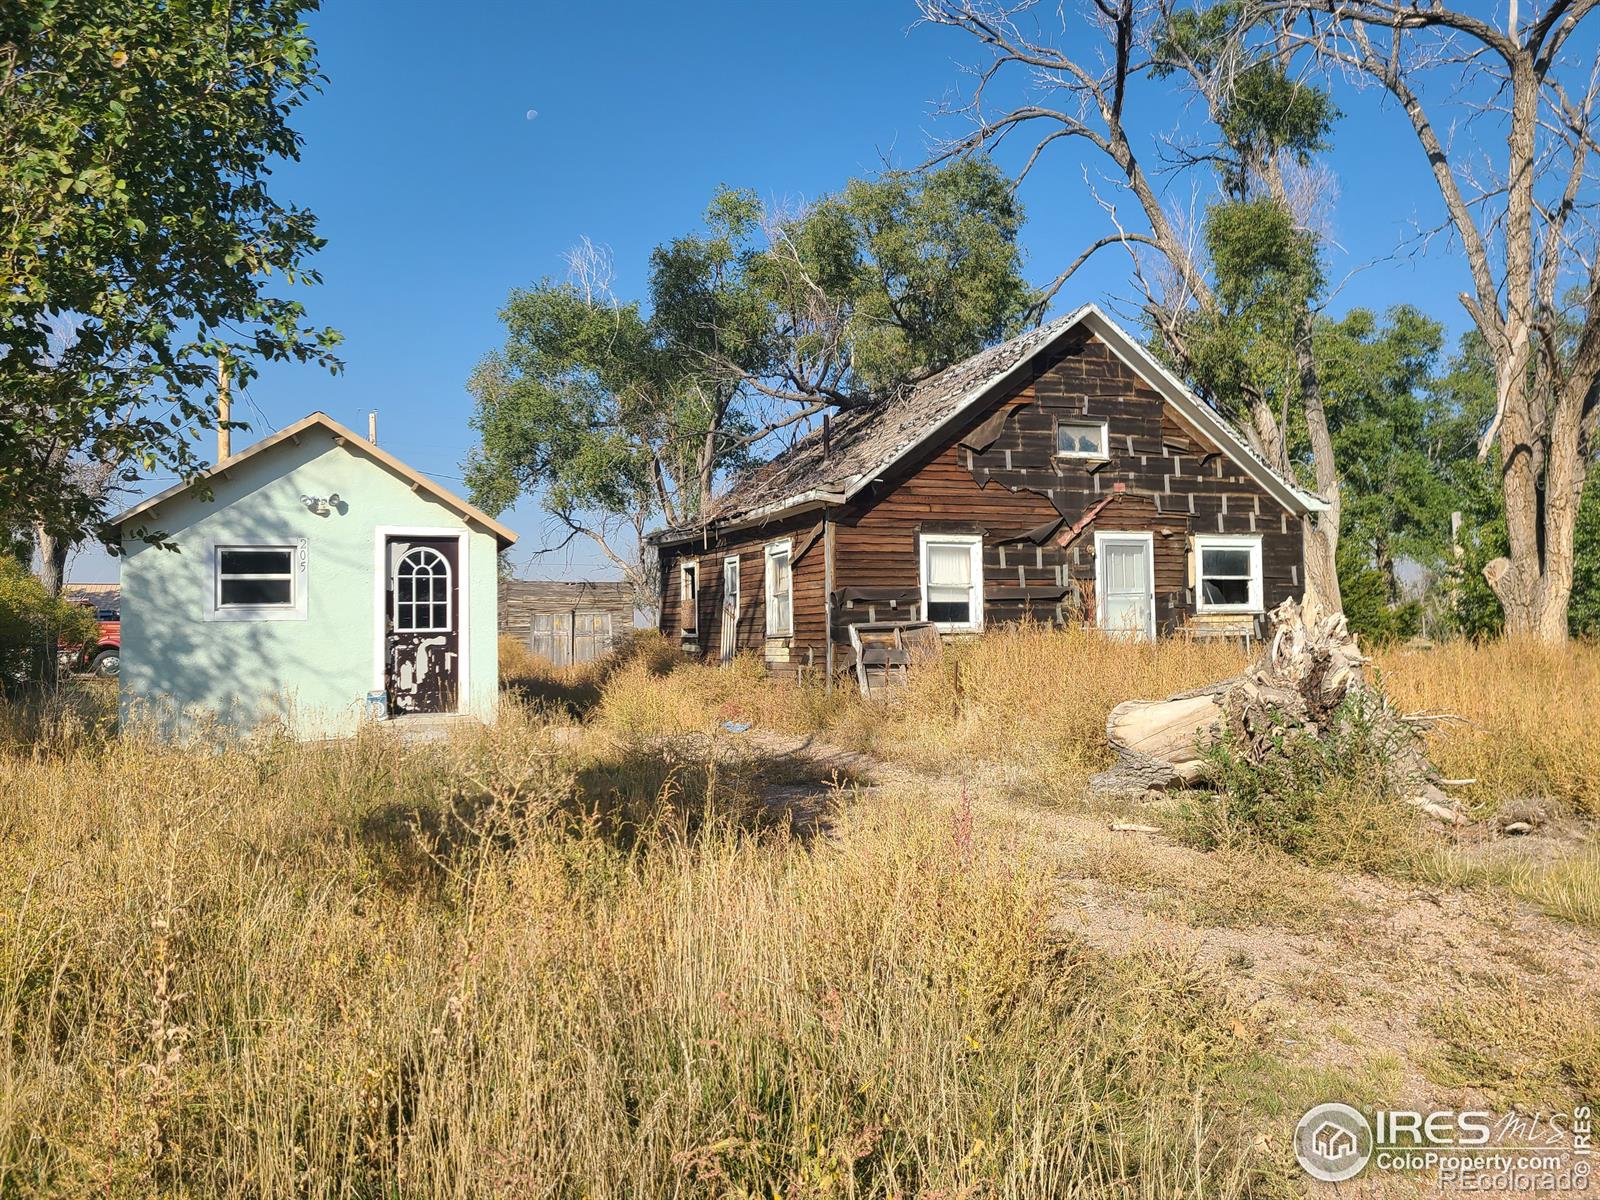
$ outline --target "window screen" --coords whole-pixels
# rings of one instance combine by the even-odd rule
[[[218,548],[217,553],[217,608],[291,607],[294,603],[293,549],[250,547],[246,548]]]
[[[1097,422],[1071,422],[1063,421],[1057,425],[1056,449],[1059,455],[1082,457],[1105,457],[1105,426]]]

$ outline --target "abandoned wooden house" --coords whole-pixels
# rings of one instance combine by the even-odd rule
[[[1302,521],[1327,506],[1267,466],[1230,425],[1092,304],[958,363],[895,399],[842,412],[770,462],[744,475],[695,522],[651,535],[660,557],[661,630],[694,657],[728,659],[752,651],[776,671],[841,671],[853,666],[849,627],[867,622],[926,620],[948,637],[1023,618],[1089,624],[1135,639],[1161,635],[1244,636],[1259,633],[1266,611],[1303,590]]]
[[[622,582],[594,581],[538,581],[501,579],[499,595],[500,634],[528,645],[533,653],[557,666],[593,661],[615,649],[634,627],[634,594],[631,586]]]

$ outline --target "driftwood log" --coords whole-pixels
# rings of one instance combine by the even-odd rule
[[[1104,793],[1141,792],[1206,784],[1211,764],[1208,751],[1226,737],[1237,752],[1261,762],[1291,736],[1323,737],[1331,730],[1337,710],[1357,695],[1368,700],[1367,716],[1386,745],[1385,759],[1397,792],[1430,816],[1455,824],[1462,818],[1427,758],[1418,724],[1397,711],[1365,677],[1366,662],[1341,613],[1322,617],[1312,604],[1288,600],[1270,614],[1270,633],[1256,662],[1244,674],[1160,701],[1133,700],[1115,706],[1107,719],[1107,741],[1119,756],[1116,764],[1090,781],[1092,790]]]

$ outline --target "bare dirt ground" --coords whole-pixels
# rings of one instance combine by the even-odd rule
[[[1368,1081],[1372,1101],[1389,1107],[1501,1109],[1530,1097],[1506,1091],[1503,1080],[1476,1079],[1449,1037],[1450,1014],[1457,1009],[1482,1012],[1488,997],[1504,1022],[1504,1044],[1487,1048],[1498,1057],[1515,1056],[1514,1040],[1538,1035],[1539,1005],[1556,992],[1587,1005],[1600,1004],[1600,939],[1514,900],[1458,889],[1409,886],[1391,880],[1318,871],[1292,862],[1196,851],[1157,833],[1114,830],[1112,824],[1157,824],[1147,812],[1070,811],[1026,801],[1025,790],[997,768],[978,766],[963,778],[932,775],[801,737],[756,730],[729,737],[729,752],[752,763],[766,781],[766,798],[791,810],[799,821],[817,819],[840,782],[855,802],[869,804],[881,789],[910,789],[943,806],[971,803],[975,817],[1016,840],[1019,854],[1046,855],[1060,883],[1059,927],[1113,954],[1152,944],[1223,973],[1278,1055],[1305,1070]],[[1498,1037],[1493,1014],[1467,1038]],[[1481,853],[1498,854],[1500,842],[1485,842]]]

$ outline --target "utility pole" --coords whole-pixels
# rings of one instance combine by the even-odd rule
[[[231,401],[227,366],[224,358],[218,357],[217,365],[218,413],[217,436],[218,465],[227,460],[231,455],[231,431],[228,426],[231,416]]]

